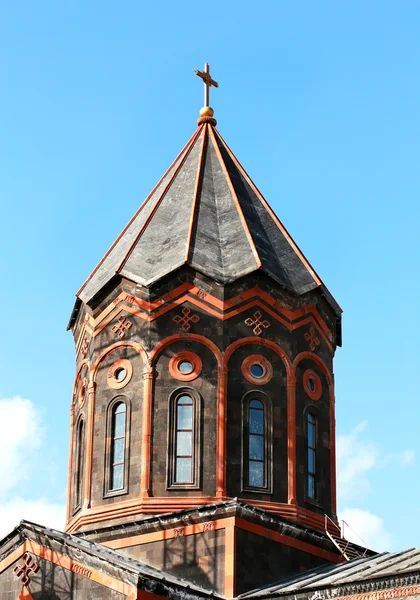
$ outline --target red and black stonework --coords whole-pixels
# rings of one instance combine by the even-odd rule
[[[53,598],[60,600],[88,598],[152,598],[260,596],[267,585],[271,596],[314,598],[351,595],[345,582],[321,593],[303,579],[308,568],[338,575],[349,557],[362,564],[379,559],[374,552],[354,546],[343,551],[336,515],[334,353],[341,340],[341,310],[215,128],[215,119],[203,119],[194,135],[77,294],[77,299],[69,324],[75,339],[77,367],[72,400],[67,520],[64,534],[25,521],[0,543],[0,600]],[[357,593],[378,593],[364,584],[362,567]],[[404,588],[404,568],[392,589]],[[418,594],[412,579],[408,596]],[[290,584],[285,593],[281,585],[286,579]]]

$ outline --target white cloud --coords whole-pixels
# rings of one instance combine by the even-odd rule
[[[385,551],[390,550],[392,541],[391,535],[384,525],[383,519],[368,511],[355,508],[347,508],[339,513],[340,524],[343,519],[351,527],[344,526],[344,534],[347,539],[362,546],[366,546],[377,551]]]
[[[371,489],[369,478],[372,471],[376,469],[382,469],[392,464],[396,464],[401,467],[407,467],[413,464],[415,457],[415,453],[411,448],[384,455],[380,446],[367,437],[368,429],[368,421],[363,421],[351,430],[349,434],[337,436],[337,488],[339,503],[347,507],[339,512],[339,520],[345,520],[351,528],[344,526],[344,534],[346,538],[360,545],[379,551],[385,551],[390,549],[392,541],[391,535],[381,517],[366,510],[352,506],[353,503],[362,501],[364,497],[370,493]]]
[[[377,464],[379,452],[377,445],[370,441],[366,441],[362,439],[362,433],[367,429],[367,421],[359,423],[348,435],[341,435],[337,436],[337,487],[339,496],[343,498],[347,501],[352,498],[367,494],[370,490],[370,484],[366,474]]]
[[[65,520],[65,508],[64,504],[53,503],[43,498],[35,500],[25,500],[21,498],[14,498],[4,503],[0,503],[0,539],[12,531],[12,530],[23,519],[34,522],[41,525],[57,529],[62,531]]]
[[[30,400],[17,396],[10,399],[0,399],[0,454],[3,458],[0,462],[0,496],[13,487],[27,475],[27,465],[34,449],[40,446],[42,434],[41,420],[39,414]]]
[[[381,449],[376,443],[366,438],[368,427],[367,421],[363,421],[353,428],[349,434],[337,436],[337,489],[339,498],[347,503],[354,498],[359,498],[368,494],[371,490],[369,479],[369,472],[375,468],[382,468],[391,463],[396,463],[404,467],[411,465],[414,461],[415,453],[411,448],[395,453],[390,453],[382,456]]]
[[[40,524],[59,529],[63,527],[65,518],[65,503],[53,502],[45,498],[29,499],[19,497],[11,498],[9,494],[12,489],[24,481],[31,479],[31,469],[37,462],[36,450],[42,446],[43,426],[40,412],[30,400],[17,396],[7,399],[0,399],[0,455],[2,459],[0,463],[0,538],[8,533],[23,519],[36,522]],[[39,488],[34,480],[31,488],[37,492]]]

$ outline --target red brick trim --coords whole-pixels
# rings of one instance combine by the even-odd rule
[[[395,598],[403,598],[420,594],[420,585],[411,586],[381,590],[352,595],[342,596],[338,596],[333,600],[389,600]]]
[[[87,323],[89,335],[94,337],[116,317],[122,310],[146,321],[152,321],[169,311],[187,301],[193,304],[202,310],[222,320],[227,320],[245,311],[257,306],[265,310],[291,331],[306,324],[313,325],[330,350],[332,350],[331,342],[334,337],[314,304],[309,304],[293,311],[290,310],[258,287],[253,288],[224,302],[190,283],[185,283],[152,302],[145,301],[123,291],[95,318],[87,315],[88,319]],[[81,343],[85,330],[85,325],[79,335],[77,344]],[[303,321],[293,322],[306,316]]]
[[[235,188],[232,183],[231,178],[224,161],[214,133],[214,128],[210,127],[209,129],[215,150],[219,160],[219,163],[226,179],[238,214],[246,236],[254,256],[256,262],[256,266],[258,269],[262,267],[262,263],[245,217],[240,203],[237,196]]]
[[[252,533],[283,544],[313,555],[315,555],[331,562],[339,563],[344,561],[343,557],[317,547],[307,542],[302,541],[250,522],[240,518],[235,518],[235,523],[237,527]]]
[[[268,383],[272,378],[273,374],[273,368],[270,362],[263,356],[259,354],[254,354],[244,359],[241,366],[242,373],[246,380],[251,383],[257,385],[264,385]],[[251,367],[255,364],[259,365],[263,371],[263,375],[260,377],[255,377],[251,371]]]
[[[225,529],[225,571],[224,594],[225,598],[234,598],[236,595],[236,526],[237,518],[233,518],[234,523],[229,526]]]
[[[336,442],[335,411],[335,406],[334,385],[333,378],[328,368],[322,359],[317,355],[311,352],[307,351],[301,353],[294,359],[293,368],[295,372],[298,365],[302,360],[306,359],[313,360],[322,370],[327,380],[329,393],[330,417],[330,456],[331,508],[332,514],[336,515]]]
[[[137,351],[137,353],[141,355],[143,362],[147,362],[148,358],[147,354],[143,347],[138,343],[133,341],[125,340],[114,343],[105,349],[99,356],[96,360],[91,367],[91,376],[93,381],[97,380],[96,379],[97,373],[100,366],[104,359],[110,354],[120,348],[130,347]]]
[[[204,155],[205,155],[206,143],[209,127],[206,123],[202,128],[202,144],[200,149],[200,153],[198,162],[192,207],[189,223],[189,225],[187,241],[185,257],[185,262],[188,262],[191,250],[191,245],[193,233],[195,216],[197,211],[197,203],[198,195],[201,183],[201,179]]]
[[[92,272],[88,277],[76,294],[78,297],[82,291],[93,276],[104,262],[106,258],[137,217],[140,212],[153,196],[155,192],[181,157],[186,153],[189,148],[195,141],[199,134],[200,130],[199,128],[191,137],[172,163],[145,200],[141,205],[132,218],[108,250]]]
[[[24,587],[18,596],[16,600],[34,600],[33,596],[30,593],[27,589],[28,588]]]
[[[304,389],[307,395],[313,400],[319,400],[322,394],[322,383],[320,377],[312,370],[309,369],[304,372],[303,377],[303,383]],[[314,382],[313,383],[314,388],[312,391],[310,385],[310,381]]]
[[[199,507],[221,501],[219,497],[191,497],[169,496],[167,497],[145,497],[122,501],[107,505],[95,507],[79,512],[66,527],[65,531],[72,534],[85,525],[144,514],[170,513],[175,511]],[[324,516],[299,506],[283,503],[259,501],[250,499],[241,499],[246,503],[266,511],[323,531],[325,527]],[[331,522],[330,531],[336,534],[341,533],[337,524],[335,528]]]
[[[169,370],[172,377],[178,380],[186,382],[191,381],[195,379],[201,374],[202,368],[202,362],[199,356],[193,352],[187,351],[183,351],[178,353],[171,358],[169,364]],[[183,373],[179,370],[179,366],[182,361],[187,361],[191,363],[193,368],[190,373]]]
[[[68,523],[70,519],[71,515],[71,502],[72,498],[73,476],[73,471],[72,467],[74,444],[74,429],[75,421],[74,406],[72,403],[72,409],[70,415],[70,435],[69,450],[68,473],[67,498],[66,515],[66,522]]]
[[[116,390],[122,389],[124,387],[129,383],[132,377],[133,371],[133,367],[130,361],[126,359],[120,359],[115,361],[108,371],[107,376],[107,383],[110,388]],[[126,371],[126,375],[122,380],[118,381],[115,376],[119,369],[123,369]]]
[[[95,393],[96,383],[89,384],[88,393],[88,413],[86,425],[86,441],[85,478],[84,501],[85,506],[90,507],[91,499],[92,464],[93,460],[93,450],[94,428],[95,400]]]
[[[65,569],[73,572],[80,576],[87,578],[103,586],[125,595],[129,598],[136,596],[132,596],[133,592],[137,595],[137,589],[130,585],[110,576],[72,560],[56,551],[47,548],[29,540],[27,540],[15,550],[0,563],[0,574],[12,564],[21,558],[25,552],[29,552],[45,560]],[[25,597],[30,599],[30,596]]]
[[[82,408],[86,400],[86,399],[88,392],[88,382],[86,378],[84,378],[81,383],[79,390],[78,397],[78,404],[79,408]]]
[[[187,525],[180,524],[178,527],[132,536],[125,538],[117,539],[105,542],[100,542],[106,547],[119,550],[120,549],[145,544],[152,542],[205,533],[210,531],[223,529],[232,525],[234,521],[234,517],[219,519],[202,523]]]

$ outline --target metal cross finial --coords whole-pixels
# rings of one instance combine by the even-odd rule
[[[203,81],[204,85],[204,106],[206,107],[210,106],[209,101],[209,95],[210,87],[219,87],[219,85],[216,81],[211,78],[210,73],[210,65],[206,62],[204,67],[204,71],[195,70],[196,75],[200,77]]]

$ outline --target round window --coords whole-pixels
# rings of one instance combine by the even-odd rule
[[[132,377],[133,371],[132,365],[128,359],[119,359],[114,362],[111,366],[108,371],[107,380],[108,386],[112,389],[121,389],[127,385],[130,381]]]
[[[198,377],[202,370],[202,361],[198,355],[190,351],[183,351],[174,355],[169,362],[169,370],[172,377],[181,381],[192,381]]]
[[[178,370],[183,374],[190,374],[193,370],[193,365],[190,361],[186,360],[181,360],[178,365]]]
[[[86,399],[87,393],[87,384],[88,386],[86,379],[84,379],[79,390],[78,400],[80,408],[84,403]]]
[[[304,372],[303,379],[303,383],[306,394],[313,400],[319,400],[322,394],[322,383],[320,378],[317,373],[309,369]]]
[[[310,391],[313,392],[315,391],[315,383],[313,378],[311,377],[309,378],[308,379],[307,384]]]
[[[257,354],[253,354],[243,360],[241,368],[243,375],[247,381],[255,385],[265,385],[270,381],[273,375],[273,368],[271,363],[264,356]]]
[[[115,371],[114,376],[117,382],[122,382],[125,378],[127,375],[127,371],[125,368],[121,367],[120,367]]]
[[[264,374],[264,370],[262,366],[259,364],[255,363],[250,366],[250,372],[253,377],[261,378]]]

